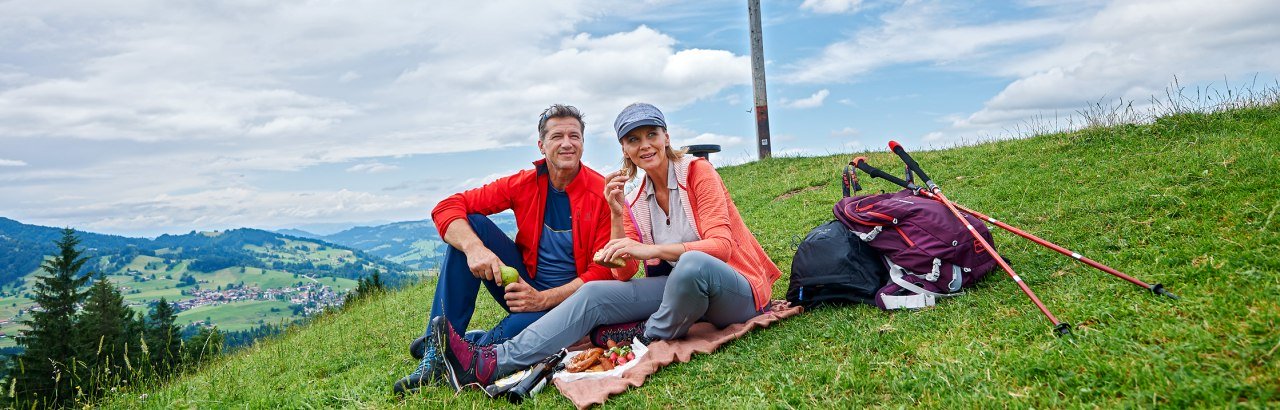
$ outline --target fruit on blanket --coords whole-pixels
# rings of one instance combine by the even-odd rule
[[[507,284],[515,283],[519,281],[519,276],[517,270],[511,267],[507,266],[503,266],[500,268],[501,274],[501,278],[504,285]]]

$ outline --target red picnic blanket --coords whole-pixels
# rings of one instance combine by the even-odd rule
[[[619,377],[607,377],[566,382],[559,380],[553,381],[557,389],[580,409],[603,403],[611,396],[622,393],[632,386],[638,387],[644,384],[647,377],[670,363],[690,361],[694,353],[710,353],[723,344],[740,337],[758,327],[767,327],[773,323],[800,313],[804,310],[798,306],[791,306],[785,301],[775,300],[770,302],[770,307],[767,312],[756,317],[745,323],[732,325],[723,329],[717,329],[709,323],[701,322],[692,326],[684,339],[654,342],[648,345],[648,353],[638,359],[636,366],[626,371]],[[569,350],[584,350],[592,346],[584,340]]]

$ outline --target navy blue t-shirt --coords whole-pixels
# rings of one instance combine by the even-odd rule
[[[536,289],[543,290],[560,286],[577,278],[573,247],[571,209],[569,199],[565,192],[556,190],[549,182],[547,199],[546,197],[543,230],[538,247],[537,276],[530,285]]]

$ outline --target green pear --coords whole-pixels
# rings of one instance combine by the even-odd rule
[[[507,266],[500,267],[501,274],[501,278],[504,285],[506,284],[517,283],[519,280],[519,276],[517,270],[511,267]]]

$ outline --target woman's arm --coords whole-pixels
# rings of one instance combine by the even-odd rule
[[[605,178],[606,182],[604,193],[609,210],[610,241],[598,251],[597,263],[604,264],[617,258],[616,253],[610,249],[609,245],[620,239],[638,237],[634,228],[628,219],[630,214],[625,203],[624,189],[627,178],[620,170],[609,174]],[[623,266],[609,269],[614,278],[620,280],[628,280],[634,276],[638,269],[638,265],[634,260],[626,259]]]
[[[701,251],[723,261],[728,261],[732,254],[735,244],[729,226],[727,191],[713,167],[704,161],[694,161],[690,170],[690,201],[697,205],[695,227],[703,239],[691,242],[671,244],[645,245],[637,241],[629,220],[625,221],[628,237],[613,239],[605,247],[603,252],[606,257],[622,257],[630,259],[647,259],[658,258],[666,260],[678,260],[683,253],[690,251]],[[636,221],[642,223],[652,221]]]
[[[723,261],[729,261],[737,245],[733,238],[730,227],[728,191],[720,177],[710,163],[704,160],[694,160],[690,166],[690,199],[696,209],[694,216],[701,240],[684,243],[682,252],[693,251],[701,251]]]

